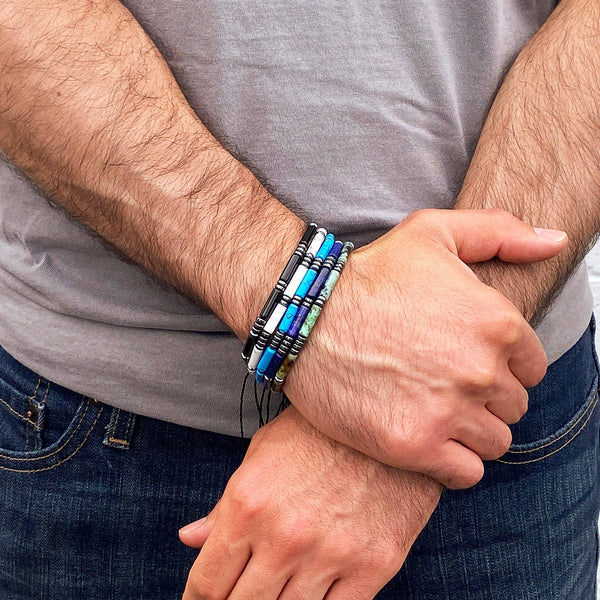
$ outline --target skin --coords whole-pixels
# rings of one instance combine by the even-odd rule
[[[28,1],[5,0],[0,6],[0,147],[49,197],[107,239],[123,253],[195,300],[209,307],[243,339],[303,229],[302,221],[266,192],[247,169],[224,151],[193,113],[155,47],[123,6],[112,0]],[[519,357],[519,340],[530,340],[528,326],[516,309],[495,295],[492,301],[506,318],[495,326],[499,335],[481,339],[477,349],[462,349],[463,365],[473,366],[482,347],[487,361],[470,377],[463,374],[441,394],[438,383],[426,392],[439,397],[442,417],[421,414],[420,421],[441,434],[424,456],[403,431],[402,408],[412,406],[399,378],[424,356],[435,357],[441,367],[450,364],[455,355],[447,336],[455,330],[454,307],[471,305],[468,293],[445,307],[424,306],[419,320],[411,321],[410,304],[403,310],[377,304],[371,318],[387,331],[412,331],[419,347],[405,346],[401,372],[386,374],[386,385],[379,390],[392,417],[382,424],[372,413],[364,436],[364,416],[370,412],[366,399],[348,408],[343,399],[361,387],[362,376],[391,349],[364,345],[361,339],[347,340],[346,357],[358,369],[334,391],[309,387],[314,366],[330,359],[328,344],[346,328],[351,290],[363,290],[366,303],[371,283],[364,277],[390,268],[391,247],[401,248],[421,235],[431,262],[451,266],[450,288],[460,293],[461,284],[478,287],[456,255],[460,245],[448,221],[427,218],[404,224],[351,258],[336,290],[290,377],[288,395],[315,427],[389,463],[427,471],[450,485],[467,486],[481,475],[480,457],[499,452],[509,441],[503,438],[494,449],[482,445],[481,416],[506,422],[523,411],[523,386],[542,375],[544,366],[535,358],[528,367]],[[582,255],[596,228],[596,181],[588,166],[596,162],[591,143],[562,154],[552,174],[584,173],[563,197],[550,185],[553,210],[535,212],[534,224],[568,231],[567,259],[554,261],[547,271],[523,269],[491,271],[486,281],[498,287],[527,315],[540,311]],[[581,35],[590,20],[599,24],[597,2],[563,1],[555,25],[572,42],[571,53],[594,57],[595,36]],[[473,209],[481,197],[482,205],[495,206],[493,192],[483,194],[479,181],[493,183],[503,159],[512,159],[516,149],[507,143],[489,154],[481,144],[473,162],[478,174],[468,178],[459,202]],[[402,508],[407,541],[414,538],[435,503],[438,485],[420,475],[397,472],[410,488],[409,497],[423,497],[424,513],[415,514],[413,505]],[[590,138],[595,107],[577,95],[590,90],[580,83],[567,89],[575,98],[563,98],[552,116],[561,132],[564,107],[576,105],[567,124]],[[505,176],[500,196],[510,210],[529,218],[522,206],[539,205],[546,179],[530,191],[521,178]],[[528,82],[554,61],[565,40],[555,40],[553,31],[528,48],[522,63],[531,70],[523,76]],[[520,141],[531,115],[525,110],[515,128],[493,117],[482,141],[511,136]],[[555,155],[555,134],[535,152],[527,146],[523,160],[536,165]],[[382,474],[376,461],[351,452],[343,460],[356,463],[358,470],[373,469],[375,480]],[[544,258],[557,253],[567,241],[535,236],[535,243],[545,248]],[[516,81],[505,94],[497,114],[510,114],[511,102],[523,92]],[[463,455],[477,458],[463,463],[446,453],[448,440],[463,440]],[[295,481],[280,482],[274,472],[271,500],[294,484],[300,486],[305,469]],[[512,389],[509,406],[485,405],[503,389]],[[432,278],[414,280],[409,268],[402,286],[411,289],[430,285]],[[451,410],[465,390],[471,390],[467,409],[454,417]],[[316,469],[323,459],[315,444],[320,434],[308,428],[315,449],[309,455]],[[350,592],[353,580],[343,583],[347,597],[367,597],[373,589]],[[425,322],[440,318],[438,336],[425,335]],[[387,481],[379,487],[376,503],[386,508]],[[542,113],[539,89],[526,103]],[[403,449],[426,463],[404,464]],[[517,292],[533,287],[531,306]],[[191,579],[204,576],[205,560],[192,572]],[[196,597],[210,597],[211,591],[195,587]],[[285,427],[309,427],[304,420],[295,420]],[[338,413],[349,419],[339,426],[331,415]],[[223,510],[217,519],[243,518]],[[335,469],[328,476],[334,489],[338,475]],[[397,551],[402,559],[410,541]],[[270,454],[256,451],[257,462]],[[244,517],[244,521],[259,519],[259,513]],[[391,515],[379,514],[375,517],[385,522]],[[385,445],[378,443],[383,426]],[[320,406],[332,409],[324,416]],[[299,450],[304,436],[297,436]]]
[[[440,486],[422,475],[400,471],[373,461],[349,448],[333,442],[308,425],[295,409],[291,408],[259,431],[252,441],[242,467],[230,480],[222,500],[208,518],[189,533],[181,532],[181,540],[199,547],[212,530],[191,573],[183,600],[202,598],[263,599],[267,598],[298,599],[326,598],[330,600],[372,597],[399,569],[418,532],[428,519],[439,498]],[[425,493],[415,497],[409,493],[417,483]]]

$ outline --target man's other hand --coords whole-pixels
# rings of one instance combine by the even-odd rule
[[[423,475],[396,470],[326,438],[309,424],[291,407],[255,435],[243,463],[230,480],[222,498],[207,519],[180,531],[180,539],[191,547],[203,547],[188,577],[184,600],[370,600],[401,567],[410,548],[437,505],[441,488],[437,483]]]

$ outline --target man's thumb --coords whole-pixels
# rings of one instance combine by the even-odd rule
[[[214,518],[211,518],[213,513],[211,512],[208,516],[187,525],[179,530],[178,534],[181,542],[190,547],[195,548],[201,548],[208,538],[213,526]]]
[[[535,262],[553,257],[565,248],[568,242],[567,235],[564,231],[549,229],[534,228],[506,211],[494,209],[483,209],[479,210],[455,210],[446,212],[454,246],[451,250],[466,264],[485,261],[497,256],[502,261],[514,263],[526,263]]]

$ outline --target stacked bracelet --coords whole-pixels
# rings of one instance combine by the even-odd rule
[[[325,303],[329,298],[332,291],[336,284],[350,254],[355,246],[350,242],[346,242],[337,261],[328,276],[318,297],[314,302],[307,313],[302,323],[296,338],[293,341],[290,350],[282,362],[272,382],[271,388],[276,392],[280,392],[282,388],[284,381],[307,339],[318,318]]]
[[[286,331],[285,335],[281,341],[276,353],[271,360],[264,376],[266,380],[270,381],[273,388],[273,379],[283,361],[290,350],[299,333],[300,329],[304,322],[313,304],[317,299],[321,292],[330,272],[334,267],[341,253],[343,246],[341,242],[336,241],[321,268],[317,277],[313,283],[294,316]]]
[[[289,282],[282,293],[281,297],[268,318],[253,348],[248,361],[248,368],[250,372],[254,372],[271,336],[274,332],[278,325],[303,278],[311,264],[313,259],[323,243],[327,234],[326,229],[320,228],[316,230],[300,263],[296,268]]]
[[[255,381],[280,392],[286,376],[304,344],[324,304],[328,298],[354,246],[349,242],[342,244],[323,229],[311,224],[307,228],[296,250],[290,259],[251,330],[241,355],[247,363],[249,373],[255,373]]]
[[[271,293],[260,314],[253,325],[242,352],[242,357],[247,363],[251,352],[267,320],[273,311],[296,270],[300,261],[304,258],[308,245],[314,236],[317,230],[316,224],[311,223],[306,229],[302,238],[293,254],[288,261],[275,287]]]
[[[320,248],[312,262],[309,268],[304,275],[287,308],[269,345],[264,351],[256,368],[256,379],[257,383],[263,383],[265,373],[273,356],[274,356],[296,313],[299,305],[305,297],[318,273],[320,268],[334,244],[335,240],[333,235],[328,234],[325,238]]]

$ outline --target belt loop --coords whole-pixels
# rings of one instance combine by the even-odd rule
[[[136,415],[130,412],[122,410],[118,408],[113,408],[110,419],[103,442],[106,446],[125,450],[129,449],[133,433]]]

